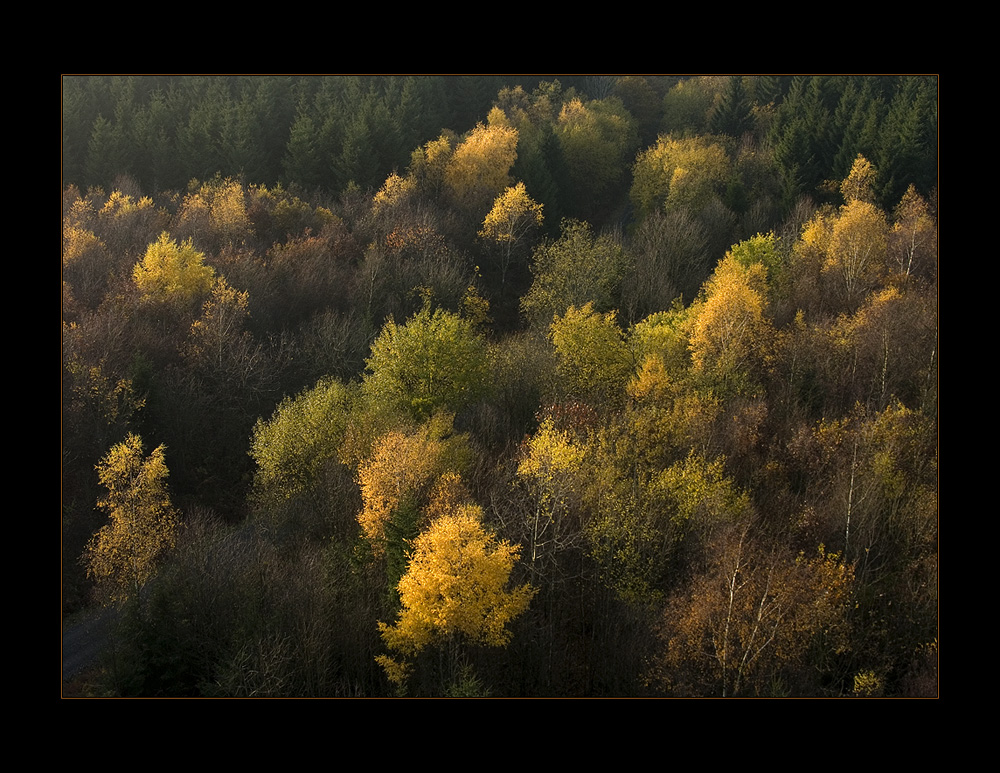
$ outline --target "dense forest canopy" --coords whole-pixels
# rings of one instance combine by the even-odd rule
[[[938,80],[936,76],[524,75],[416,76],[66,76],[62,78],[62,529],[64,615],[106,604],[116,610],[110,655],[77,692],[158,696],[935,696],[937,692]]]

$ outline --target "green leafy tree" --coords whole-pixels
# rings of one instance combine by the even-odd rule
[[[614,301],[626,266],[625,254],[621,246],[608,236],[594,237],[588,224],[578,221],[563,221],[561,237],[556,241],[543,244],[534,250],[532,271],[534,276],[532,286],[521,302],[522,311],[536,328],[547,329],[555,315],[563,315],[570,306],[580,307],[592,301],[596,311],[605,312],[615,307]]]
[[[345,482],[339,455],[348,420],[353,390],[335,379],[323,380],[294,398],[285,398],[268,421],[259,419],[254,429],[249,452],[257,466],[254,478],[254,497],[259,507],[267,509],[275,508],[302,495],[317,504],[331,496],[331,484],[338,487]]]
[[[585,103],[579,99],[571,99],[564,103],[556,123],[555,132],[559,140],[569,179],[569,188],[560,192],[573,216],[596,222],[606,214],[604,204],[615,191],[622,180],[627,162],[638,147],[638,136],[632,119],[618,97]]]
[[[427,304],[402,326],[389,319],[372,346],[363,387],[366,394],[387,406],[397,406],[407,411],[415,418],[425,418],[442,408],[459,411],[469,406],[483,395],[488,384],[488,354],[485,340],[477,333],[472,322],[442,309],[431,310]]]
[[[617,323],[615,311],[601,314],[594,311],[592,302],[580,308],[571,305],[564,315],[556,317],[551,326],[551,339],[557,354],[557,390],[563,396],[591,401],[595,406],[620,404],[625,395],[625,386],[633,370],[633,360],[622,330]]]
[[[112,602],[122,602],[136,593],[153,575],[157,560],[164,552],[174,547],[178,525],[166,484],[168,470],[165,461],[165,446],[159,445],[148,457],[144,457],[142,440],[136,434],[129,434],[125,441],[114,446],[97,466],[99,481],[108,493],[97,502],[99,507],[108,513],[109,523],[100,529],[87,545],[83,557],[88,573]]]

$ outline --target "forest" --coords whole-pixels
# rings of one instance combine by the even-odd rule
[[[937,75],[61,75],[61,611],[64,629],[100,615],[109,629],[98,660],[62,683],[63,697],[596,698],[936,698],[938,694],[938,81]]]

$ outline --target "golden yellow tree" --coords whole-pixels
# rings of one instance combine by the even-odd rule
[[[394,683],[403,685],[411,667],[407,660],[431,645],[457,646],[460,640],[473,644],[497,647],[506,645],[512,637],[507,625],[526,610],[535,592],[530,585],[524,584],[508,590],[511,572],[519,556],[519,547],[499,539],[481,523],[482,509],[475,504],[464,504],[439,517],[415,540],[410,565],[398,586],[402,608],[395,625],[379,624],[382,637],[389,649],[403,656],[403,662],[389,656],[379,656],[377,660]]]
[[[911,184],[896,209],[889,244],[894,263],[899,273],[907,275],[914,273],[926,273],[932,276],[936,269],[937,249],[937,227],[927,202]]]
[[[850,307],[855,307],[872,288],[876,286],[888,271],[888,239],[889,229],[884,213],[872,204],[855,198],[849,202],[841,209],[832,229],[829,248],[822,271],[833,279]]]
[[[167,232],[163,232],[155,243],[149,245],[143,259],[133,267],[133,279],[144,296],[153,300],[188,302],[199,299],[210,291],[215,277],[214,269],[204,263],[205,254],[195,249],[190,239],[179,245]]]
[[[505,283],[506,274],[514,258],[517,245],[534,229],[543,224],[542,205],[534,202],[528,194],[523,181],[512,187],[509,187],[495,198],[493,207],[484,220],[479,236],[495,243],[499,247],[501,274],[501,285]]]
[[[585,482],[584,462],[586,454],[586,442],[571,432],[557,427],[551,417],[547,417],[525,445],[524,454],[517,471],[518,478],[523,481],[531,495],[534,507],[525,513],[524,531],[529,543],[529,568],[536,576],[549,577],[558,569],[560,556],[582,544],[582,530],[579,517],[579,502]]]
[[[705,286],[705,298],[692,309],[693,323],[690,345],[695,369],[722,378],[733,376],[753,364],[758,364],[766,355],[766,347],[773,337],[772,327],[766,315],[766,270],[762,264],[756,263],[746,267],[737,262],[731,253],[727,253]]]
[[[510,184],[510,170],[518,156],[516,152],[518,133],[509,123],[498,108],[490,112],[488,125],[478,124],[454,151],[445,170],[444,184],[452,200],[465,209],[482,213],[493,199]]]
[[[462,466],[466,451],[465,436],[452,434],[452,415],[438,414],[421,426],[411,430],[397,429],[384,434],[375,444],[370,455],[360,465],[357,476],[363,504],[357,519],[364,535],[372,544],[377,553],[383,551],[387,537],[386,531],[394,515],[401,506],[422,500],[438,477],[448,471]]]
[[[100,482],[107,490],[107,495],[98,502],[98,506],[109,514],[110,522],[99,530],[89,542],[83,556],[88,576],[94,578],[112,602],[123,601],[139,590],[153,574],[158,556],[175,545],[177,522],[166,485],[168,471],[165,461],[165,446],[160,445],[144,458],[142,441],[137,435],[129,434],[124,442],[113,446],[97,467]]]
[[[841,185],[841,192],[847,204],[853,201],[862,201],[868,203],[874,203],[874,186],[876,178],[876,169],[863,155],[859,154],[853,163],[851,171]]]

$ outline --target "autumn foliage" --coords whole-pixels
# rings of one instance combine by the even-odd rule
[[[96,601],[120,606],[95,693],[144,696],[896,697],[937,695],[939,527],[937,81],[933,76],[166,76],[65,76],[61,261],[63,605],[70,620]]]

